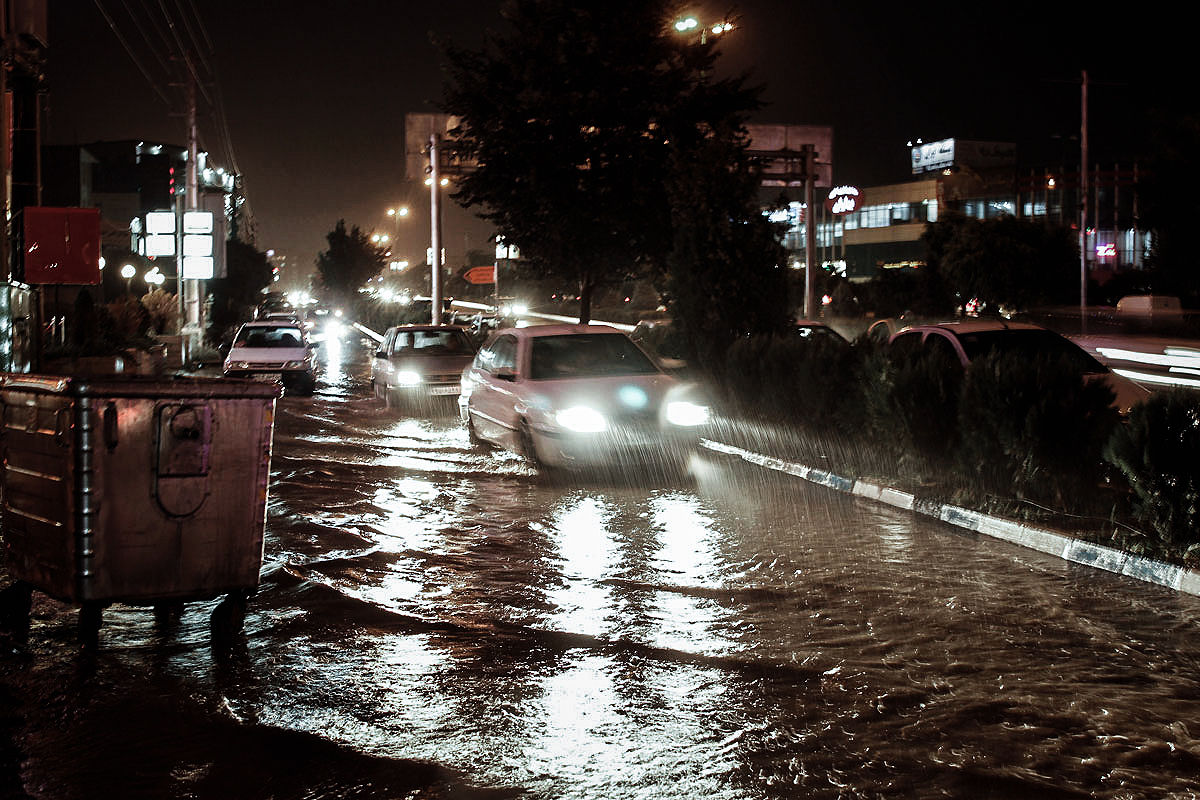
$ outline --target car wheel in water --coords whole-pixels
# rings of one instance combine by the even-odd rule
[[[468,411],[466,415],[465,424],[470,445],[475,448],[482,448],[486,449],[490,448],[490,444],[480,437],[476,429],[473,419]]]
[[[532,466],[540,468],[542,463],[537,453],[537,449],[532,434],[529,424],[526,420],[521,420],[518,430],[518,438],[520,453]]]

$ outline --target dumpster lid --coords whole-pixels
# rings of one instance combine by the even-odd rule
[[[170,397],[241,398],[279,398],[282,392],[280,384],[246,380],[209,377],[169,377],[125,375],[81,376],[14,373],[0,373],[0,389],[21,389],[76,396]]]

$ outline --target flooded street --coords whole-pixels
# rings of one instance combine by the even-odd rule
[[[27,648],[6,645],[0,661],[0,797],[37,798],[555,798],[1200,797],[1200,600],[988,539],[713,454],[695,457],[690,475],[669,479],[636,473],[574,479],[540,476],[513,454],[472,448],[454,415],[413,419],[371,397],[367,343],[349,338],[324,348],[325,372],[315,398],[283,398],[277,412],[263,584],[250,604],[243,637],[214,646],[207,621],[214,602],[189,604],[179,619],[157,621],[150,609],[110,607],[94,653],[76,645],[74,610],[37,595]]]

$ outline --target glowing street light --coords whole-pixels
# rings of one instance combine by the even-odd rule
[[[677,33],[686,34],[699,30],[700,44],[705,44],[710,36],[715,37],[733,30],[735,25],[727,20],[721,20],[711,24],[703,24],[693,15],[676,20],[673,26]]]
[[[136,269],[134,265],[128,263],[122,266],[120,273],[121,276],[126,279],[127,287],[127,294],[131,293],[131,280],[136,274]]]
[[[408,206],[403,206],[396,208],[387,208],[387,215],[391,217],[406,217],[410,212]]]

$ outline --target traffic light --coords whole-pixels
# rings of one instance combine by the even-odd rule
[[[176,195],[175,176],[175,166],[170,166],[168,170],[168,193],[172,196]]]

